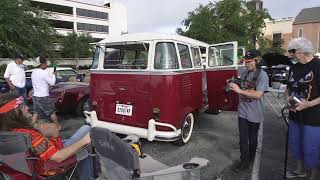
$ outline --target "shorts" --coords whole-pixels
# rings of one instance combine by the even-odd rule
[[[55,107],[55,106],[52,100],[49,96],[43,97],[37,97],[33,96],[32,98],[33,102],[34,113],[40,115],[40,116],[43,115],[47,117],[48,117],[55,113],[56,112]]]
[[[295,159],[298,160],[304,160],[306,166],[310,168],[315,168],[319,166],[320,164],[320,127],[318,126],[313,126],[300,124],[296,122],[290,121],[289,124],[289,145]]]

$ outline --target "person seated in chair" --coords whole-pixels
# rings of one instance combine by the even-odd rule
[[[56,169],[44,170],[44,163],[48,161],[53,161],[59,163],[73,156],[83,148],[91,142],[90,136],[90,132],[91,128],[89,125],[84,125],[73,135],[69,139],[63,140],[58,136],[54,135],[56,133],[52,131],[52,136],[54,137],[49,137],[51,133],[44,134],[39,130],[33,126],[31,116],[29,112],[29,108],[23,104],[24,101],[22,96],[20,96],[16,93],[6,93],[0,95],[0,131],[7,131],[25,133],[29,134],[31,138],[33,149],[36,155],[39,159],[37,160],[35,165],[37,174],[45,176],[54,175],[60,173],[62,169]],[[92,160],[90,156],[89,156],[79,162],[79,175],[81,180],[89,180],[93,175],[93,169]]]

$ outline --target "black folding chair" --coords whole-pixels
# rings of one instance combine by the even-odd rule
[[[127,143],[118,137],[108,130],[103,128],[98,127],[94,127],[91,132],[91,136],[92,144],[94,147],[99,158],[101,166],[102,174],[106,179],[111,180],[129,180],[133,179],[146,180],[193,180],[200,179],[200,169],[206,166],[210,162],[206,159],[198,158],[192,158],[189,162],[172,167],[170,167],[152,158],[146,154],[139,156],[136,150],[133,149],[130,143]]]

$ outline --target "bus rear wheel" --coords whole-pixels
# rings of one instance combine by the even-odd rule
[[[179,146],[182,146],[186,144],[190,139],[193,131],[194,123],[194,115],[191,113],[189,113],[185,118],[181,126],[181,134],[180,139],[179,139],[173,143]]]

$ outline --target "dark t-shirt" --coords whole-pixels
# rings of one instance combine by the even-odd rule
[[[289,72],[288,84],[288,88],[289,96],[295,96],[300,99],[304,99],[310,101],[319,97],[320,95],[320,61],[313,58],[309,63],[305,64],[298,63],[292,66]],[[320,126],[320,104],[315,106],[311,107],[295,113],[290,111],[289,116],[290,119],[297,122],[301,122],[306,125]]]

